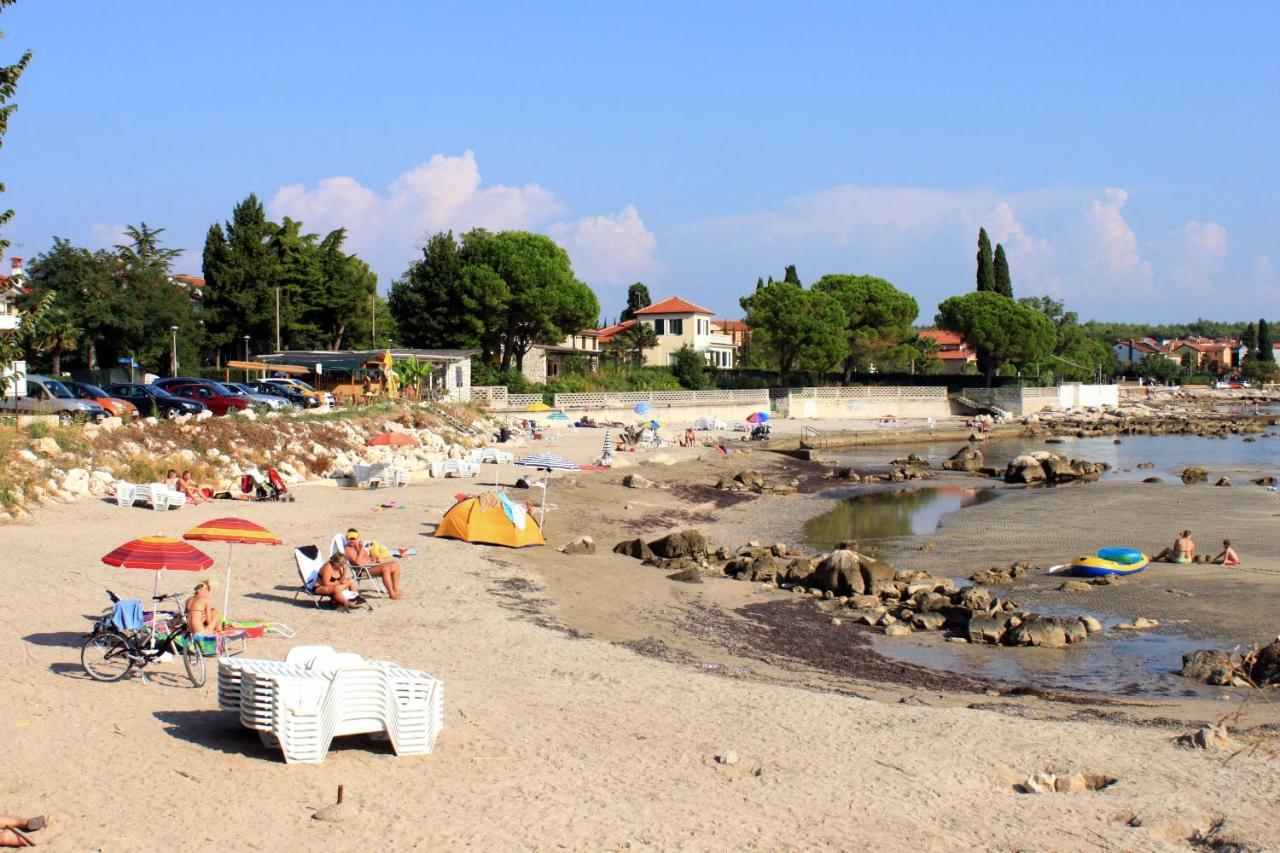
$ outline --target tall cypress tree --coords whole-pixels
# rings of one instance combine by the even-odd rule
[[[1014,297],[1008,263],[1002,244],[997,244],[995,250],[993,268],[994,291],[1010,298]]]
[[[1264,319],[1259,319],[1257,327],[1257,351],[1256,356],[1260,362],[1274,362],[1274,353],[1272,335],[1269,323]]]
[[[789,265],[785,268],[784,279],[785,282],[799,286],[801,286],[801,282],[798,276],[795,265]]]
[[[1241,344],[1249,357],[1256,357],[1258,347],[1257,328],[1254,323],[1248,323],[1245,327],[1241,337]]]
[[[985,228],[980,228],[978,237],[977,272],[976,278],[978,291],[995,291],[994,267],[991,244]]]

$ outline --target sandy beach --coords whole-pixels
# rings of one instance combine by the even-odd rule
[[[800,522],[835,500],[818,490],[820,468],[760,450],[669,449],[625,456],[632,467],[554,477],[545,548],[513,551],[430,538],[454,494],[494,482],[492,465],[477,480],[428,481],[397,490],[349,491],[322,485],[298,486],[296,504],[208,504],[163,514],[91,500],[52,507],[0,529],[5,553],[32,557],[2,611],[6,784],[2,811],[54,815],[37,840],[56,849],[147,850],[156,848],[302,850],[334,846],[399,849],[833,848],[946,849],[1184,849],[1198,833],[1266,849],[1280,837],[1280,771],[1272,735],[1280,721],[1273,705],[1228,688],[1186,699],[1026,694],[1006,685],[885,662],[854,626],[830,627],[817,602],[756,584],[715,577],[691,586],[609,550],[617,540],[691,526],[735,549],[749,539],[795,543]],[[432,756],[399,758],[363,737],[336,743],[323,765],[288,765],[218,708],[214,685],[192,689],[177,661],[114,685],[91,682],[79,667],[78,649],[109,588],[126,595],[145,595],[151,574],[106,568],[98,559],[127,538],[156,533],[179,535],[202,520],[241,514],[282,535],[286,547],[237,547],[231,616],[286,622],[298,636],[250,641],[249,656],[280,659],[294,643],[322,643],[427,671],[446,683],[446,726]],[[1243,567],[1160,567],[1123,586],[1075,594],[1083,606],[1160,619],[1192,634],[1244,644],[1275,635],[1280,548],[1265,535],[1278,504],[1266,490],[1103,483],[1009,496],[951,515],[936,534],[908,541],[912,566],[950,577],[1021,558],[1047,565],[1088,538],[1130,536],[1153,548],[1182,525],[1236,541],[1247,558]],[[347,615],[294,602],[293,545],[322,544],[351,525],[392,547],[413,546],[422,554],[404,562],[405,599]],[[1101,791],[1032,795],[1014,790],[1031,773],[1101,774],[1118,781]],[[1243,752],[1188,750],[1173,741],[1198,725],[1230,714]],[[776,481],[801,480],[799,495],[734,496],[710,486],[746,467]],[[338,825],[311,820],[313,809],[331,803],[341,783],[360,814]],[[1050,580],[1033,576],[1009,594],[1029,604],[1063,600]],[[599,451],[599,437],[584,430],[561,441],[556,450],[582,463]],[[585,533],[598,540],[598,554],[567,556],[554,549]],[[658,483],[653,489],[625,489],[620,479],[636,470]],[[220,599],[226,547],[215,546],[214,592]],[[195,577],[168,574],[161,589],[187,590]],[[405,508],[374,511],[389,500]]]

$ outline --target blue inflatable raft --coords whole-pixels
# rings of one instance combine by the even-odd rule
[[[1150,562],[1150,557],[1135,549],[1115,547],[1100,549],[1095,556],[1084,556],[1076,558],[1070,565],[1071,574],[1083,577],[1098,577],[1108,575],[1130,575],[1143,571]]]

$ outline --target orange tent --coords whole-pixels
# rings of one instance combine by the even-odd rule
[[[522,516],[523,526],[518,526],[508,515],[498,494],[486,492],[478,496],[465,498],[448,510],[436,529],[434,537],[451,538],[474,543],[491,544],[515,548],[536,545],[546,545],[545,540],[536,521],[532,515],[523,512],[523,506],[518,506],[517,513]]]

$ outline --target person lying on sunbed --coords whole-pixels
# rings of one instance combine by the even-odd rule
[[[349,529],[346,536],[345,556],[351,565],[368,569],[371,575],[382,578],[390,598],[397,599],[402,596],[400,584],[400,567],[398,562],[393,560],[378,560],[371,555],[361,539],[358,530]]]

